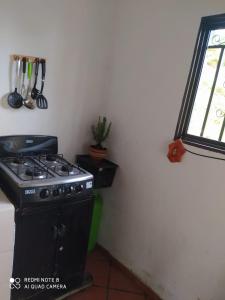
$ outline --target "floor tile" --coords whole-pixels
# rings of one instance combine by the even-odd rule
[[[91,287],[86,290],[73,295],[68,298],[68,300],[105,300],[106,298],[106,290],[104,288],[96,287]]]
[[[112,266],[111,268],[110,281],[109,287],[112,288],[125,291],[134,292],[138,293],[143,294],[143,292],[136,282],[131,279],[125,274],[117,267],[116,266]]]
[[[145,300],[145,296],[144,295],[140,295],[131,293],[118,291],[110,290],[109,292],[109,296],[108,300]]]
[[[138,284],[129,277],[129,274],[124,273],[105,253],[98,248],[96,248],[88,257],[87,261],[86,270],[91,273],[94,279],[94,286],[83,291],[77,294],[71,296],[66,300],[132,300],[160,300],[157,296],[152,293],[152,295],[145,296],[144,292]],[[110,278],[108,294],[109,296],[107,299],[107,292],[108,280]]]
[[[101,260],[97,260],[91,257],[89,258],[88,258],[86,266],[86,271],[90,272],[92,275],[94,279],[94,285],[100,286],[102,287],[106,287],[108,283],[108,279],[109,271],[110,266],[108,261]]]

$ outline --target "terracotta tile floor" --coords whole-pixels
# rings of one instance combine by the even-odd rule
[[[100,249],[96,249],[88,258],[87,263],[87,271],[91,273],[94,278],[94,282],[93,286],[83,291],[73,295],[66,299],[68,300],[159,300],[155,295],[146,295],[144,291],[128,276],[121,271]]]

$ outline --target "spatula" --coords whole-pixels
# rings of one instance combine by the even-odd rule
[[[37,86],[38,73],[39,69],[39,59],[36,59],[35,64],[35,80],[33,88],[31,92],[31,97],[35,100],[38,95],[40,91],[38,90],[36,86]]]
[[[36,103],[38,108],[41,109],[47,109],[48,107],[48,102],[46,98],[44,97],[43,92],[45,80],[46,67],[46,63],[44,59],[42,59],[40,63],[41,63],[42,71],[42,77],[41,90],[40,92],[36,98]]]

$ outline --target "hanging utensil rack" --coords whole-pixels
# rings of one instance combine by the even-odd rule
[[[22,59],[26,59],[27,62],[30,62],[35,63],[38,59],[39,61],[44,60],[46,63],[46,58],[40,57],[31,56],[18,54],[12,54],[11,57],[12,60],[15,61],[19,59],[22,60]]]
[[[34,56],[18,54],[11,54],[10,59],[12,63],[12,71],[15,62],[16,68],[16,76],[15,91],[10,93],[7,98],[9,106],[13,108],[19,108],[23,106],[30,109],[38,108],[41,109],[48,109],[48,102],[46,98],[43,94],[44,85],[45,81],[46,63],[46,58]],[[22,89],[21,88],[21,79],[24,84],[24,79],[20,78],[22,73],[25,79],[26,71],[26,64],[28,64],[28,74],[27,72],[28,78],[27,85],[27,89],[26,98],[21,96]],[[37,87],[36,89],[37,81],[41,81],[41,87],[38,91]],[[38,73],[39,65],[41,65],[41,75],[39,78]],[[31,86],[31,79],[34,78],[34,86],[32,90]],[[35,74],[33,77],[32,73],[33,65],[35,65]],[[37,93],[34,95],[32,94],[35,87]],[[29,69],[31,74],[29,76]],[[15,104],[15,98],[17,102]],[[32,105],[30,104],[32,100]],[[30,65],[30,70],[29,68]]]

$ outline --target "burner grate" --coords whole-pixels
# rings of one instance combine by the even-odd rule
[[[23,181],[36,180],[52,178],[53,176],[49,171],[48,167],[38,165],[35,160],[34,157],[27,157],[19,155],[20,156],[14,157],[8,157],[1,160],[1,162],[5,165],[17,176]]]
[[[85,174],[85,171],[78,166],[72,164],[65,160],[62,154],[42,154],[35,156],[24,156],[20,154],[13,157],[5,157],[0,160],[3,164],[9,168],[18,178],[24,181],[30,181],[34,180],[47,179],[59,176],[63,179],[63,177],[79,176]]]
[[[48,155],[40,155],[38,158],[38,159],[42,164],[46,166],[52,171],[59,176],[64,177],[80,175],[85,173],[84,171],[80,169],[81,168],[70,163],[65,160],[62,154],[50,154],[52,155],[46,154]]]

